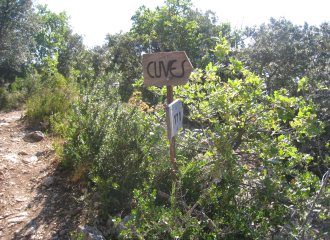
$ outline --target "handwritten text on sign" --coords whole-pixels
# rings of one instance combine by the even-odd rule
[[[167,63],[167,69],[165,66],[163,61],[160,61],[158,62],[159,70],[157,70],[157,63],[152,61],[148,63],[147,70],[148,76],[152,78],[161,78],[162,76],[162,72],[164,72],[165,77],[167,77],[169,81],[169,76],[179,78],[184,76],[185,73],[184,68],[184,64],[187,60],[182,61],[181,65],[182,67],[182,73],[179,75],[174,74],[172,71],[176,70],[176,67],[174,67],[174,63],[178,61],[176,60],[172,60]],[[151,72],[151,69],[154,70],[154,73]],[[152,66],[153,64],[153,68]],[[157,73],[158,71],[158,75]],[[170,72],[170,76],[169,74]]]
[[[143,54],[143,68],[144,82],[144,86],[163,86],[184,85],[186,84],[193,69],[193,68],[185,52],[181,51],[182,52],[170,52],[147,54]]]
[[[180,99],[174,100],[171,104],[167,105],[166,109],[168,113],[167,116],[168,127],[169,131],[168,133],[171,138],[176,135],[177,132],[182,128],[183,124],[183,110],[182,103]]]

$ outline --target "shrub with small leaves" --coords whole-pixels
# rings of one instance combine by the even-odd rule
[[[63,146],[63,163],[65,167],[73,169],[75,173],[75,179],[87,178],[91,180],[102,193],[104,215],[118,211],[130,205],[130,200],[133,196],[133,188],[142,188],[142,184],[145,179],[161,176],[162,172],[169,168],[169,162],[165,160],[168,156],[167,146],[166,129],[158,120],[157,114],[164,115],[164,110],[156,112],[145,110],[150,108],[144,103],[133,99],[136,94],[132,96],[130,103],[121,103],[114,84],[117,76],[115,75],[108,79],[100,79],[91,86],[82,90],[79,98],[74,104],[71,116],[67,118],[67,122],[55,124],[55,129],[65,137],[66,141]]]

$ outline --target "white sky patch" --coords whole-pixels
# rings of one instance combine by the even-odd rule
[[[164,0],[133,0],[129,1],[107,0],[96,0],[92,1],[80,0],[36,0],[35,3],[48,4],[48,8],[52,11],[58,13],[62,11],[66,11],[67,15],[71,16],[70,23],[74,32],[84,36],[84,43],[89,47],[103,44],[107,33],[114,34],[121,31],[126,32],[130,30],[132,23],[131,18],[139,7],[144,5],[153,10],[158,6],[164,6]],[[231,22],[233,27],[238,28],[246,26],[260,25],[265,22],[267,23],[271,17],[278,19],[282,16],[296,24],[303,25],[305,21],[310,25],[319,25],[324,22],[330,22],[330,16],[329,12],[330,6],[330,1],[320,0],[309,1],[287,0],[270,1],[264,0],[238,0],[234,1],[208,0],[193,0],[195,7],[203,11],[210,10],[216,12],[220,22]]]

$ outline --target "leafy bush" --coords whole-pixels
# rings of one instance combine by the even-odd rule
[[[329,191],[323,191],[328,181],[329,171],[323,176],[321,184],[317,176],[309,171],[315,160],[312,156],[304,151],[303,144],[323,133],[323,123],[317,119],[315,104],[300,97],[290,97],[286,88],[267,94],[265,81],[244,69],[239,61],[232,59],[225,71],[242,78],[234,78],[223,81],[218,77],[219,66],[210,63],[205,69],[195,71],[188,84],[174,89],[176,97],[182,100],[192,127],[197,129],[186,130],[177,136],[177,181],[170,182],[171,168],[169,164],[168,143],[166,133],[164,109],[162,105],[151,107],[141,99],[141,93],[134,93],[127,103],[121,102],[118,92],[118,82],[124,81],[117,75],[103,76],[89,85],[86,82],[65,121],[58,121],[57,114],[53,115],[54,129],[65,137],[66,141],[63,146],[63,165],[74,170],[76,179],[89,178],[102,193],[104,214],[132,210],[132,218],[129,229],[121,234],[126,237],[153,238],[168,239],[172,238],[195,239],[256,239],[307,236],[321,236],[323,232],[318,233],[311,230],[309,223],[312,210],[317,203],[322,205],[318,218],[329,219]],[[159,100],[166,94],[166,88],[151,87]],[[325,154],[321,154],[318,160],[328,170],[330,158]],[[226,47],[219,47],[221,58],[227,52]],[[224,40],[220,44],[227,44]]]
[[[20,92],[16,91],[14,92],[11,88],[9,84],[7,84],[5,85],[0,87],[0,110],[4,110],[19,109],[21,108],[25,101],[24,96],[25,95],[24,92]]]
[[[38,87],[40,83],[40,76],[36,72],[30,71],[25,78],[16,78],[14,82],[10,84],[9,83],[0,85],[0,109],[8,110],[13,109],[23,109],[26,103],[29,96],[35,92]]]
[[[267,94],[264,81],[243,68],[238,61],[232,60],[228,70],[241,72],[243,78],[222,82],[217,76],[217,67],[210,64],[204,71],[198,70],[192,75],[188,85],[176,87],[175,93],[189,108],[189,118],[193,121],[198,122],[204,132],[203,137],[197,135],[193,145],[181,145],[177,152],[183,153],[185,148],[204,149],[198,154],[194,154],[186,159],[184,154],[178,154],[179,167],[179,179],[172,190],[169,205],[158,206],[152,186],[149,191],[134,191],[138,206],[133,212],[131,229],[122,235],[157,238],[187,238],[262,239],[266,238],[313,235],[317,233],[310,230],[308,225],[311,202],[318,200],[323,204],[323,209],[329,209],[329,192],[322,191],[327,181],[326,174],[321,184],[317,176],[308,171],[313,158],[297,147],[297,143],[307,141],[322,133],[324,124],[317,119],[313,101],[306,102],[302,97],[289,97],[286,90],[275,91],[272,95]],[[192,214],[197,208],[203,214],[196,219]],[[324,166],[329,166],[329,156],[322,159]],[[165,93],[164,89],[154,89],[157,94]],[[324,212],[318,216],[324,219]]]
[[[76,88],[74,84],[68,82],[61,74],[57,73],[53,75],[48,77],[44,81],[40,82],[39,86],[37,88],[27,100],[27,106],[26,117],[33,123],[38,123],[44,121],[49,121],[51,116],[57,113],[64,115],[71,109],[71,105],[75,97],[76,93]]]
[[[95,183],[97,187],[102,193],[105,213],[121,210],[132,196],[134,188],[140,188],[144,180],[149,178],[151,174],[160,173],[169,169],[166,159],[168,157],[165,132],[165,127],[160,125],[155,114],[164,114],[164,110],[157,113],[149,113],[144,110],[146,104],[132,100],[127,104],[120,102],[115,83],[118,76],[111,76],[110,79],[99,80],[89,87],[81,91],[80,97],[73,106],[74,110],[66,122],[56,122],[54,129],[65,137],[66,141],[63,147],[63,165],[76,171],[76,178],[87,177]]]

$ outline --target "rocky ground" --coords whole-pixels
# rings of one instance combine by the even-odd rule
[[[22,118],[23,112],[17,112],[0,113],[0,240],[15,239],[71,239],[71,233],[75,231],[80,224],[84,223],[88,214],[86,207],[85,195],[81,190],[74,186],[78,184],[71,184],[69,175],[62,170],[60,162],[56,156],[53,145],[54,137],[45,135],[43,139],[29,134],[39,129],[29,129],[27,123]]]

